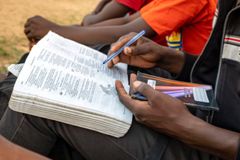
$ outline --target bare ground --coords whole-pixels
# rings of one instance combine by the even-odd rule
[[[36,15],[40,15],[60,24],[75,24],[80,23],[84,15],[90,12],[96,5],[99,0],[43,0],[45,1],[39,0],[0,0],[0,61],[0,73],[6,71],[6,67],[10,64],[16,62],[23,53],[28,51],[28,43],[23,32],[23,26],[26,20],[30,17]]]

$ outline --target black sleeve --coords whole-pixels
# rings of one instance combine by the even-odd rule
[[[190,80],[190,76],[192,68],[194,64],[198,57],[199,56],[195,56],[185,53],[185,62],[183,68],[181,72],[176,78],[177,80],[189,82]]]

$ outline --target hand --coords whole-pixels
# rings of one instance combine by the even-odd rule
[[[36,16],[29,18],[26,22],[24,26],[24,32],[31,43],[32,42],[37,42],[39,40],[48,33],[48,31],[52,30],[53,32],[58,26],[58,25],[40,16]]]
[[[32,47],[37,43],[33,38],[30,42],[29,40],[29,51],[31,51]]]
[[[130,65],[147,69],[148,68],[150,68],[158,66],[169,71],[170,72],[175,73],[179,73],[181,70],[183,66],[184,62],[184,55],[182,52],[166,47],[160,45],[154,42],[147,38],[144,38],[144,37],[139,39],[136,43],[129,47],[126,47],[123,52],[118,56],[108,63],[108,67],[111,68],[116,64],[120,62]],[[127,35],[120,38],[116,43],[112,44],[111,48],[109,52],[109,56],[115,52],[127,43],[130,39],[136,35],[136,33],[131,33]]]
[[[131,81],[132,87],[135,92],[137,91],[147,97],[148,101],[141,101],[133,99],[128,95],[120,81],[116,81],[116,87],[120,100],[125,106],[131,110],[135,117],[137,121],[146,125],[160,132],[165,133],[169,135],[174,135],[178,132],[181,125],[185,125],[193,116],[186,107],[181,101],[177,99],[161,93],[153,89],[153,88],[146,84],[138,81],[133,81],[136,79],[136,75],[131,75]]]

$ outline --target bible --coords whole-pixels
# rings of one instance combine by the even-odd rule
[[[121,137],[126,134],[130,127],[132,122],[132,113],[119,101],[115,86],[115,80],[121,80],[126,88],[128,88],[127,64],[118,64],[113,69],[109,69],[101,63],[108,57],[106,55],[91,48],[62,37],[50,31],[46,36],[41,39],[32,49],[20,73],[19,74],[10,99],[9,106],[12,110],[40,117],[57,121],[76,126],[88,129],[115,137]]]

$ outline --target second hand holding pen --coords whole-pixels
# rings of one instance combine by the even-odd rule
[[[121,53],[124,49],[124,48],[128,47],[134,43],[141,37],[145,34],[145,30],[143,30],[136,35],[130,40],[122,47],[117,51],[113,53],[113,54],[108,57],[107,58],[107,59],[103,61],[103,64],[105,64],[113,59]]]

